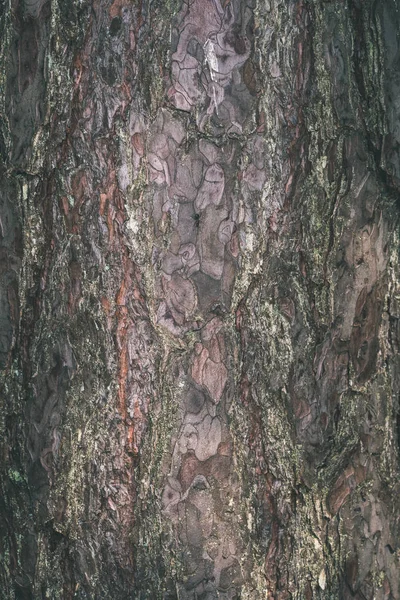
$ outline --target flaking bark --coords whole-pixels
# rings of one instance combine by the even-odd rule
[[[395,1],[194,0],[190,3],[122,0],[15,0],[0,3],[1,50],[0,333],[1,402],[0,599],[164,599],[399,599],[399,474],[400,414],[398,217],[400,184],[400,38],[400,13]]]

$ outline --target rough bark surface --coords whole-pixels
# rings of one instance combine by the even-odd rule
[[[1,46],[0,333],[1,402],[0,599],[82,599],[195,600],[322,599],[395,600],[399,598],[400,294],[398,217],[400,185],[400,12],[396,0],[229,0],[151,1],[140,0],[1,0]]]

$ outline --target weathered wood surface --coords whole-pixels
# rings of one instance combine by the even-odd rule
[[[0,335],[1,399],[0,598],[9,599],[70,598],[166,600],[326,598],[395,600],[400,597],[399,488],[400,409],[398,224],[400,181],[400,15],[396,0],[371,1],[196,0],[164,3],[123,0],[13,0],[1,3],[1,46]]]

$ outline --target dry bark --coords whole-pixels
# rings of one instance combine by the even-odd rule
[[[0,328],[1,408],[0,599],[225,599],[399,599],[399,476],[400,412],[398,223],[400,182],[400,15],[396,0],[224,0],[158,1],[94,0],[3,0],[0,4],[1,55]]]

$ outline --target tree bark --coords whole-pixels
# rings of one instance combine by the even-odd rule
[[[322,599],[395,600],[399,598],[400,308],[399,240],[400,144],[400,14],[396,0],[193,0],[189,2],[148,0],[1,0],[1,34],[0,344],[1,394],[0,599],[132,599],[195,600]]]

